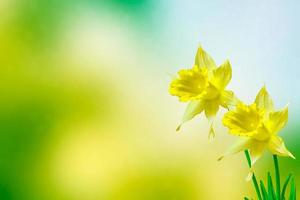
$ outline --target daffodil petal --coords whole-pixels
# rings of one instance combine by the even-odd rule
[[[252,143],[250,148],[249,148],[251,160],[251,166],[253,166],[256,162],[262,155],[266,149],[267,147],[267,143],[265,142],[261,142],[256,140],[252,140]]]
[[[219,109],[219,101],[217,100],[207,100],[209,101],[205,101],[204,110],[205,110],[205,114],[208,119],[211,119],[215,117]]]
[[[180,101],[185,102],[192,100],[199,99],[201,94],[207,86],[208,82],[207,71],[207,69],[203,68],[198,68],[198,66],[194,66],[192,69],[188,69],[180,70],[178,73],[178,78],[175,79],[171,82],[169,90],[170,94],[174,96],[178,96]]]
[[[284,143],[284,142],[281,137],[277,136],[276,137],[275,135],[271,137],[269,142],[268,145],[269,150],[274,154],[281,156],[283,156],[290,157],[295,159],[295,158],[291,152],[287,149]]]
[[[232,77],[232,71],[230,62],[227,59],[221,66],[213,70],[212,78],[210,80],[211,83],[215,86],[220,89],[224,89],[228,84],[230,81]]]
[[[235,96],[233,92],[229,90],[225,90],[221,92],[220,98],[220,102],[221,106],[229,110],[230,109],[234,106],[236,106],[237,105],[239,101]]]
[[[287,107],[280,111],[272,112],[269,115],[269,119],[267,125],[270,130],[271,131],[275,133],[276,133],[280,130],[287,124],[288,118],[288,107]]]
[[[253,143],[252,139],[248,138],[242,138],[238,139],[224,154],[217,160],[220,160],[227,156],[235,154],[250,148],[252,145],[252,141]]]
[[[264,142],[269,139],[270,135],[271,134],[267,128],[264,123],[261,123],[254,132],[253,136],[251,137],[258,141],[263,142]]]
[[[210,71],[215,68],[216,68],[216,65],[214,61],[210,55],[205,51],[201,48],[203,47],[199,47],[196,54],[195,59],[195,65],[196,65],[200,68],[207,68],[209,72]]]
[[[259,109],[263,109],[266,111],[266,115],[267,114],[272,111],[273,111],[274,108],[273,101],[266,89],[265,85],[264,88],[263,86],[257,95],[255,101],[256,104]]]
[[[181,125],[186,122],[190,120],[203,111],[203,102],[199,101],[193,101],[189,102],[184,113],[182,120],[180,124],[177,128],[176,131],[180,130]]]

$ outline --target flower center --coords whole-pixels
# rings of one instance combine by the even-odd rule
[[[243,128],[248,132],[249,132],[253,131],[257,129],[261,121],[261,116],[259,112],[254,108],[250,106],[251,107],[247,107],[247,109],[243,110],[245,111],[240,113],[240,117],[243,122]]]

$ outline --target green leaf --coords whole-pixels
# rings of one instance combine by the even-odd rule
[[[290,195],[289,200],[296,200],[296,188],[294,180],[294,178],[291,179],[291,184]]]
[[[256,193],[258,197],[258,200],[262,200],[261,194],[259,188],[257,180],[255,175],[253,173],[252,178],[253,184],[255,188]],[[245,150],[245,153],[249,167],[251,168],[251,160],[250,155],[248,150]]]
[[[244,152],[247,160],[248,165],[251,169],[251,159],[250,154],[248,150],[245,150]]]
[[[260,187],[262,192],[263,200],[268,200],[268,195],[266,189],[262,180],[260,180]]]
[[[283,186],[281,194],[281,200],[284,200],[285,198],[285,194],[287,187],[288,184],[292,176],[290,173],[289,175],[286,179]]]
[[[268,198],[269,200],[273,200],[277,199],[275,197],[275,191],[273,185],[272,178],[270,174],[270,172],[268,172]]]
[[[275,170],[276,190],[276,199],[279,200],[280,200],[281,195],[280,192],[281,194],[280,178],[280,172],[279,168],[278,159],[277,155],[273,155],[274,163]]]
[[[245,197],[244,196],[244,200],[249,200],[249,198]]]

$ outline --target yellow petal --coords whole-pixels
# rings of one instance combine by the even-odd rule
[[[288,118],[288,107],[287,107],[283,109],[284,110],[274,112],[270,112],[269,117],[269,119],[267,125],[269,129],[272,133],[276,133],[280,130],[287,124]]]
[[[220,95],[220,100],[221,106],[227,109],[231,109],[230,108],[237,105],[239,101],[235,96],[233,92],[228,90],[223,90]]]
[[[215,68],[216,68],[216,65],[214,61],[208,53],[201,48],[203,47],[199,47],[196,54],[195,59],[195,65],[199,66],[199,68],[207,68],[209,72],[210,71]]]
[[[273,111],[274,107],[273,105],[273,101],[266,89],[265,85],[264,88],[263,86],[257,95],[255,101],[256,104],[259,109],[263,109],[267,112],[264,114],[267,114],[272,111]]]
[[[181,125],[186,122],[190,120],[203,111],[203,103],[200,101],[191,101],[187,106],[181,122],[179,126],[178,126],[176,130],[180,130]]]
[[[284,143],[284,142],[281,137],[277,136],[273,135],[275,136],[272,136],[269,142],[268,147],[270,151],[274,154],[281,156],[283,156],[290,157],[295,159],[295,158],[291,152],[289,152],[289,151],[286,147]]]
[[[205,101],[204,108],[206,117],[209,119],[211,119],[215,117],[219,109],[219,101],[218,99],[216,100],[211,100]]]
[[[265,125],[264,123],[261,123],[257,128],[255,131],[255,132],[252,137],[253,138],[258,141],[262,142],[266,142],[272,135],[272,134]]]
[[[222,120],[222,121],[224,125],[225,126],[229,128],[229,132],[234,135],[251,137],[252,136],[257,133],[257,128],[260,126],[262,118],[261,114],[257,109],[255,105],[255,104],[249,106],[242,103],[239,103],[236,108],[235,110],[230,111],[225,114]]]
[[[232,71],[230,62],[227,59],[221,66],[213,70],[213,74],[211,79],[210,82],[216,87],[220,89],[224,89],[227,86],[231,79],[232,75]]]
[[[263,142],[255,140],[252,140],[252,143],[250,148],[249,149],[250,154],[251,158],[251,166],[253,166],[256,162],[262,155],[266,149],[268,144],[267,142]]]
[[[199,99],[201,94],[206,87],[208,83],[207,70],[204,68],[199,69],[196,65],[192,69],[188,69],[180,70],[178,73],[179,77],[173,80],[170,85],[169,91],[171,95],[178,96],[180,101],[186,102],[192,100]]]
[[[224,158],[226,156],[238,153],[247,149],[249,149],[249,146],[250,148],[253,142],[252,139],[248,138],[241,138],[231,146],[218,160],[220,160]]]

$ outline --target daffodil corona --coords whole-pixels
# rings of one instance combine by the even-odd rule
[[[227,109],[232,106],[237,102],[232,91],[226,89],[226,87],[229,83],[231,79],[232,75],[232,71],[230,63],[228,60],[218,67],[216,65],[214,61],[209,54],[204,51],[201,47],[199,47],[195,59],[195,63],[193,68],[180,70],[178,73],[178,77],[173,80],[170,85],[169,91],[171,95],[178,97],[180,101],[185,102],[189,102],[181,122],[177,129],[178,130],[182,124],[190,120],[203,111],[208,119],[214,118],[218,111],[220,106],[221,106]],[[214,135],[214,131],[211,125],[210,134]]]
[[[228,127],[230,134],[242,137],[231,149],[224,154],[227,155],[237,153],[241,151],[248,150],[250,151],[252,165],[260,158],[264,151],[268,149],[274,155],[294,157],[287,149],[282,138],[278,136],[279,131],[285,126],[288,120],[288,109],[286,106],[284,109],[277,111],[274,110],[273,102],[265,87],[263,87],[257,95],[254,103],[250,105],[246,105],[243,103],[238,103],[235,110],[230,111],[225,114],[222,121],[223,121],[224,126]]]

